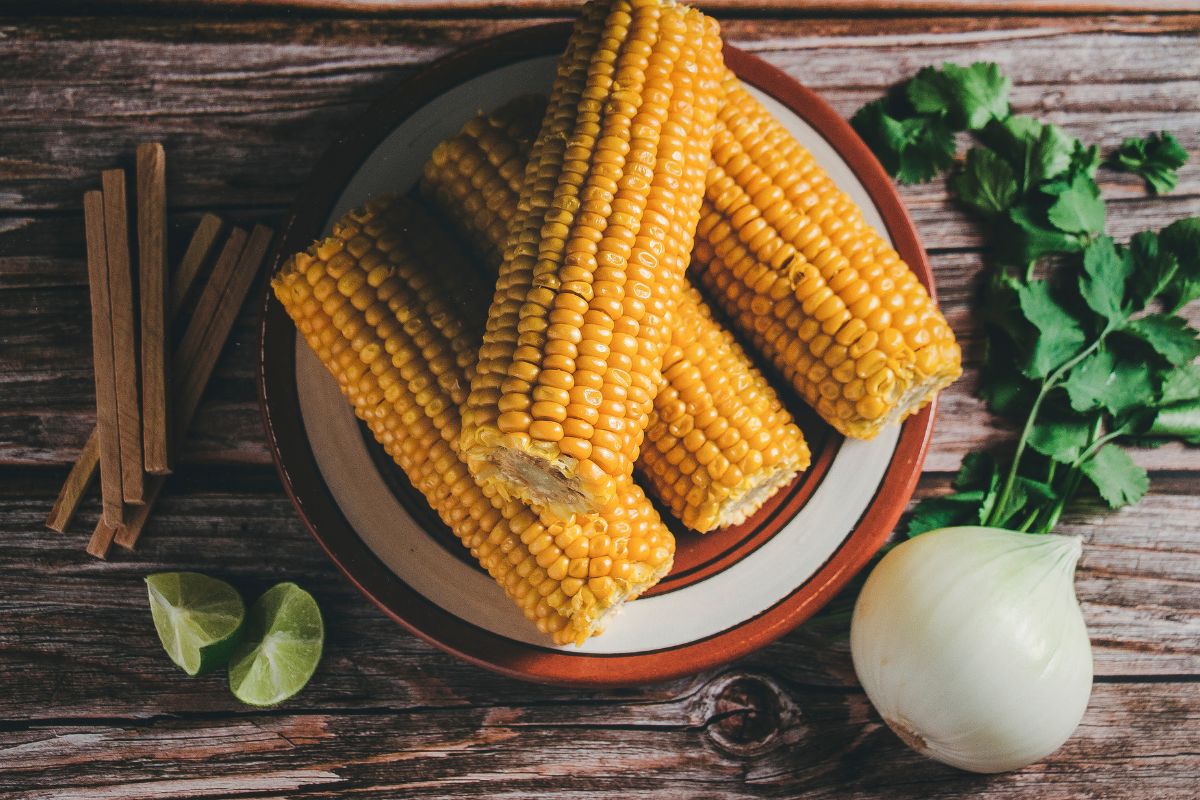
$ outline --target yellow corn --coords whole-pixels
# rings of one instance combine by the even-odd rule
[[[559,518],[604,507],[632,468],[644,437],[669,337],[668,312],[671,298],[680,288],[700,204],[700,188],[686,176],[689,159],[708,152],[722,75],[717,24],[696,11],[658,0],[618,0],[587,5],[559,62],[552,95],[530,157],[488,317],[476,375],[464,413],[463,448],[475,477],[505,494],[528,500]]]
[[[859,208],[837,188],[811,156],[731,74],[727,72],[704,205],[692,262],[700,281],[741,330],[827,422],[846,435],[871,439],[887,424],[900,421],[929,402],[933,395],[961,375],[961,353],[950,327],[914,274],[880,235],[864,222]]]
[[[664,356],[661,381],[637,466],[651,490],[687,527],[703,532],[741,522],[809,464],[810,454],[803,436],[771,387],[728,332],[713,319],[694,288],[687,285],[671,309],[671,339]],[[476,116],[455,136],[438,145],[423,171],[422,190],[493,265],[499,263],[508,222],[516,215],[521,174],[532,142],[526,120],[540,115],[535,99],[521,98],[488,115]]]
[[[508,500],[474,481],[459,451],[461,428],[460,405],[465,401],[480,336],[477,324],[484,317],[485,299],[464,291],[461,279],[471,268],[438,224],[406,200],[383,196],[341,218],[331,235],[289,259],[271,282],[275,293],[310,346],[336,379],[358,415],[460,541],[537,626],[559,643],[580,642],[600,631],[623,601],[634,598],[665,575],[673,561],[674,541],[647,499],[629,479],[620,483],[614,499],[600,514],[560,520],[537,513],[516,499]]]

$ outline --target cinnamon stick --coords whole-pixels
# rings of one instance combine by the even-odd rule
[[[124,170],[116,169],[102,172],[109,296],[113,336],[113,355],[120,447],[122,497],[127,504],[140,504],[143,498],[143,466],[141,432],[141,417],[138,396],[138,375],[133,287],[128,237],[127,205]]]
[[[92,480],[99,457],[99,436],[98,429],[94,428],[88,438],[80,455],[68,475],[52,508],[47,517],[45,524],[49,529],[63,533]]]
[[[180,311],[190,289],[216,243],[223,224],[221,218],[211,213],[207,213],[201,218],[171,283],[170,312],[173,318]]]
[[[137,149],[136,189],[139,291],[141,335],[141,403],[144,468],[149,474],[166,474],[170,472],[169,434],[169,319],[167,305],[165,153],[160,143],[141,144]]]
[[[96,387],[98,458],[100,466],[102,505],[102,521],[114,528],[123,521],[120,440],[117,422],[117,407],[113,353],[113,335],[109,295],[103,194],[98,191],[88,191],[84,197],[85,232],[90,295],[94,374]]]
[[[71,470],[46,521],[47,527],[58,532],[63,532],[76,512],[88,485],[96,473],[100,458],[98,427],[93,429],[88,440]],[[181,305],[214,243],[216,234],[222,226],[221,218],[206,213],[194,233],[176,278],[172,283],[173,297],[171,308],[172,320],[177,316]],[[195,265],[189,267],[189,257]],[[103,257],[103,243],[101,243],[101,256]],[[180,302],[175,302],[177,296]]]
[[[218,294],[215,284],[222,273],[227,279],[215,302],[214,310],[201,334],[197,334],[195,347],[188,361],[183,361],[184,349],[182,345],[174,364],[176,379],[173,384],[175,407],[174,429],[181,434],[188,428],[247,294],[253,284],[273,237],[273,230],[257,224],[231,270],[221,271],[221,260],[205,288],[204,295]],[[165,483],[165,476],[152,476],[148,482],[147,502],[133,511],[131,517],[116,531],[115,540],[121,546],[132,549],[140,536],[152,506]],[[185,342],[196,327],[197,313],[185,336]],[[230,236],[232,240],[241,229],[234,229]]]

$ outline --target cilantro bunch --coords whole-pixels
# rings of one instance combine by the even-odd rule
[[[1049,532],[1083,484],[1090,484],[1113,509],[1137,502],[1148,489],[1148,477],[1121,445],[1151,445],[1172,438],[1200,445],[1200,334],[1177,312],[1200,295],[1200,218],[1181,219],[1158,232],[1141,232],[1125,246],[1104,235],[1106,208],[1095,177],[1101,162],[1098,147],[1084,145],[1053,125],[1010,113],[1007,96],[1010,84],[993,64],[975,64],[965,69],[948,63],[940,71],[928,67],[884,99],[864,106],[852,121],[888,170],[902,182],[928,180],[955,164],[954,132],[971,131],[975,142],[949,179],[950,192],[984,221],[997,264],[986,280],[982,301],[986,344],[980,393],[994,412],[1018,423],[1021,432],[1013,450],[1001,456],[981,452],[965,458],[951,494],[921,502],[909,523],[909,535],[948,525],[976,523],[1025,531]],[[1187,158],[1173,137],[1164,133],[1136,146],[1127,141],[1113,159],[1159,185],[1174,184],[1173,170]]]

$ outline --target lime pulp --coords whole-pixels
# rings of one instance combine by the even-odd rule
[[[280,583],[268,590],[251,607],[248,613],[243,637],[234,651],[229,668],[230,689],[239,700],[252,706],[271,706],[290,698],[304,688],[314,672],[321,657],[323,645],[323,623],[319,609],[313,597],[294,583]]]
[[[226,582],[189,571],[152,574],[145,579],[153,621],[162,645],[173,662],[191,676],[198,675],[226,662],[236,643],[245,615],[245,606],[238,592]]]

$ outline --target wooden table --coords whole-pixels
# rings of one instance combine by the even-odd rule
[[[91,500],[66,536],[44,530],[41,520],[94,419],[81,198],[103,168],[129,160],[138,142],[160,140],[168,147],[173,252],[177,253],[202,211],[278,224],[317,156],[398,78],[459,46],[566,12],[556,1],[387,4],[370,0],[305,0],[292,8],[266,0],[227,0],[221,13],[195,11],[191,4],[127,4],[105,14],[71,2],[58,16],[0,18],[0,667],[0,796],[20,798],[540,796],[589,797],[610,789],[623,797],[1100,797],[1195,798],[1200,786],[1200,453],[1173,445],[1137,455],[1154,472],[1152,493],[1135,509],[1109,514],[1091,506],[1069,516],[1061,528],[1086,538],[1077,586],[1095,647],[1096,684],[1087,715],[1073,739],[1048,761],[1014,774],[981,778],[943,767],[907,751],[875,715],[852,676],[844,615],[823,616],[765,650],[726,668],[669,683],[619,691],[577,691],[530,686],[467,666],[408,635],[352,590],[310,540],[281,490],[260,429],[253,374],[254,314],[247,309],[218,368],[178,468],[137,552],[97,562],[82,551],[99,504]],[[965,13],[945,13],[951,3],[842,1],[811,7],[775,1],[721,12],[727,37],[814,87],[845,115],[924,64],[994,59],[1014,79],[1013,104],[1109,150],[1126,137],[1169,128],[1194,155],[1173,196],[1150,200],[1136,179],[1103,176],[1112,234],[1121,237],[1200,211],[1200,15],[1121,13],[1121,3],[1019,3],[962,3]],[[316,593],[327,617],[326,656],[307,691],[281,708],[260,712],[237,704],[220,675],[188,680],[167,661],[149,621],[142,576],[180,567],[225,576],[251,596],[278,579],[296,580]],[[935,183],[902,191],[931,253],[945,310],[967,348],[968,374],[946,394],[919,496],[942,491],[964,453],[1010,437],[973,396],[981,346],[971,307],[983,257],[980,232]],[[1158,10],[1197,8],[1195,3],[1161,2]],[[45,2],[26,5],[32,13],[54,13]]]

